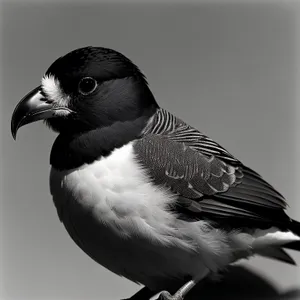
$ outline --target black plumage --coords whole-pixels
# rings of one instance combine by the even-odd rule
[[[60,171],[78,167],[85,163],[90,163],[101,157],[107,156],[114,150],[141,136],[141,132],[145,127],[150,117],[155,114],[158,106],[143,74],[131,61],[119,52],[104,47],[85,47],[73,51],[59,58],[49,67],[44,76],[54,76],[58,83],[62,94],[69,98],[68,108],[75,112],[65,117],[53,117],[45,121],[51,129],[60,133],[52,148],[50,159],[51,165]],[[79,90],[80,81],[86,77],[96,79],[97,87],[93,93],[86,95],[82,95]],[[42,86],[41,93],[45,94]]]
[[[71,100],[68,103],[68,108],[76,113],[72,114],[66,118],[56,117],[45,120],[50,128],[66,136],[78,136],[89,131],[114,125],[114,123],[123,122],[136,122],[136,119],[153,115],[158,106],[142,72],[130,60],[120,53],[107,48],[97,47],[86,47],[75,50],[56,60],[45,73],[44,77],[53,76],[59,83],[60,92]],[[93,93],[86,95],[81,94],[79,88],[80,81],[86,77],[94,79],[97,83],[97,87]],[[42,93],[45,93],[42,86]]]
[[[138,118],[132,121],[116,122],[112,125],[72,134],[60,134],[56,139],[52,147],[50,158],[50,164],[58,170],[67,170],[82,166],[84,164],[88,164],[102,157],[108,156],[113,150],[122,146],[139,137],[141,132],[145,125],[148,119],[147,115]]]
[[[135,142],[135,149],[139,162],[143,165],[155,184],[166,186],[178,195],[177,203],[170,208],[186,220],[195,220],[208,218],[237,228],[250,227],[266,228],[276,225],[283,229],[288,229],[290,225],[290,219],[285,213],[286,203],[284,197],[279,193],[258,174],[244,165],[221,146],[200,132],[188,125],[165,110],[159,109],[145,129],[143,137]]]

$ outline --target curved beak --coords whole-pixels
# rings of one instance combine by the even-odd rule
[[[47,102],[47,99],[42,95],[40,86],[38,86],[29,93],[19,102],[14,111],[12,116],[11,123],[11,132],[14,139],[16,139],[16,135],[19,128],[24,125],[30,123],[40,120],[49,118],[53,116],[54,112],[52,103]]]

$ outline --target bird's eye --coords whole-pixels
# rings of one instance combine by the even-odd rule
[[[97,85],[97,81],[94,79],[90,77],[85,77],[80,80],[78,88],[80,93],[84,95],[88,95],[92,93],[96,89]]]

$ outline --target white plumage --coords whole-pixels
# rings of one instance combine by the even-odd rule
[[[60,82],[52,75],[46,74],[48,75],[44,75],[41,81],[41,85],[43,92],[47,95],[48,101],[53,101],[54,105],[54,106],[63,107],[67,107],[69,103],[70,97],[64,93],[62,89],[61,90]]]
[[[157,187],[152,184],[145,171],[139,165],[135,158],[132,142],[120,148],[115,150],[108,157],[99,159],[91,164],[67,171],[58,171],[52,168],[50,179],[51,192],[60,217],[70,235],[81,248],[94,259],[105,267],[116,273],[154,289],[162,288],[163,282],[167,279],[189,275],[195,277],[202,273],[206,274],[207,270],[215,271],[233,261],[238,257],[245,257],[253,253],[253,248],[255,238],[250,235],[235,231],[229,234],[211,227],[205,221],[187,222],[179,219],[167,209],[167,205],[176,200],[176,196],[164,187]],[[264,237],[259,236],[260,247]],[[269,237],[267,230],[265,234]]]

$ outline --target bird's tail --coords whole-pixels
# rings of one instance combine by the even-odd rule
[[[300,222],[296,221],[297,220],[292,220],[290,230],[295,234],[300,237]]]
[[[289,264],[294,265],[296,265],[296,263],[294,259],[283,249],[280,247],[267,247],[269,248],[261,249],[257,250],[256,253],[257,254],[261,256],[265,257],[279,261]]]
[[[300,240],[296,241],[293,241],[286,244],[282,246],[283,248],[290,249],[298,251],[300,251]],[[296,235],[300,237],[300,222],[296,221],[297,220],[292,220],[290,230]]]
[[[255,241],[253,245],[256,253],[259,255],[263,256],[291,264],[296,265],[296,263],[293,259],[284,249],[289,249],[293,250],[300,251],[300,222],[293,220],[290,225],[289,231],[278,231],[260,234],[260,235]]]

